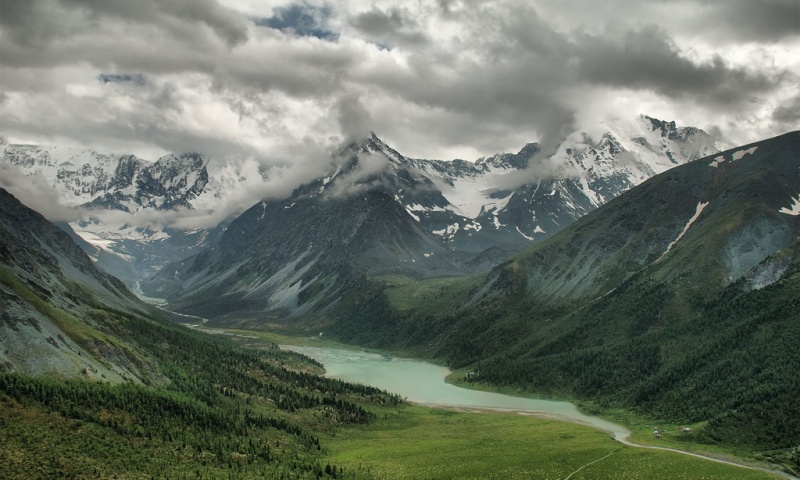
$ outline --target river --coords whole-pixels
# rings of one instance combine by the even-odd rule
[[[281,345],[281,348],[301,353],[315,359],[324,365],[328,377],[369,385],[401,395],[411,402],[428,406],[473,409],[487,409],[504,410],[550,417],[583,424],[611,433],[618,440],[626,438],[630,432],[620,425],[581,413],[572,403],[566,402],[517,397],[496,393],[465,389],[445,382],[445,377],[451,372],[448,368],[431,364],[423,361],[393,357],[385,355],[359,351],[322,347]]]

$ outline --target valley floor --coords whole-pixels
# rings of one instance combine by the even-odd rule
[[[656,479],[741,479],[796,478],[789,475],[746,463],[721,450],[702,453],[673,448],[674,442],[661,446],[636,443],[629,438],[613,438],[608,433],[548,415],[493,409],[435,408],[413,406],[382,411],[381,420],[370,425],[338,430],[329,440],[326,461],[373,478],[456,478],[629,479],[645,478]],[[228,331],[242,342],[251,344],[261,337],[285,344],[343,346],[317,339],[287,337],[259,332]],[[636,442],[646,437],[639,432],[633,436]],[[638,422],[630,426],[643,430]],[[697,449],[698,445],[689,445],[689,449]]]
[[[476,413],[414,407],[392,413],[373,426],[339,432],[330,444],[329,460],[348,469],[372,474],[377,478],[408,479],[416,478],[579,479],[757,479],[779,478],[773,474],[686,455],[682,452],[644,449],[634,444],[619,444],[605,433],[584,426],[511,413]]]

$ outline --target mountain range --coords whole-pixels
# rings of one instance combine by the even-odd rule
[[[493,266],[533,242],[548,238],[586,213],[656,173],[718,151],[722,145],[701,130],[643,116],[630,121],[613,119],[567,136],[553,152],[541,152],[539,144],[528,144],[515,154],[498,154],[472,162],[413,159],[398,153],[373,134],[362,141],[343,147],[332,155],[331,168],[312,183],[325,197],[348,195],[376,183],[424,229],[447,248],[462,253],[457,260],[446,260],[463,266],[472,253],[474,268]],[[70,228],[88,243],[87,252],[105,269],[122,278],[132,289],[167,263],[181,259],[215,242],[232,218],[205,228],[183,229],[154,222],[148,212],[212,211],[222,202],[249,186],[255,175],[260,181],[274,173],[264,169],[245,168],[243,163],[218,163],[195,153],[165,155],[153,163],[131,155],[109,155],[75,148],[1,144],[3,165],[25,175],[36,175],[58,192],[59,201],[68,207],[81,207],[81,219],[70,222]],[[300,188],[294,195],[314,195]],[[426,274],[438,274],[440,269],[435,268]],[[131,215],[113,215],[120,211]]]
[[[298,188],[285,200],[260,202],[235,220],[212,248],[164,268],[155,278],[142,282],[141,287],[147,295],[167,299],[176,306],[193,305],[192,312],[224,312],[226,316],[297,316],[331,307],[363,276],[395,274],[417,278],[483,272],[531,243],[546,239],[589,211],[659,171],[716,151],[716,144],[706,133],[642,116],[626,128],[603,125],[596,140],[583,131],[570,136],[552,155],[539,159],[539,145],[529,144],[516,154],[501,154],[473,162],[411,159],[400,154],[373,134],[363,141],[347,145],[337,152],[332,172]]]
[[[777,461],[798,464],[800,363],[796,350],[800,338],[800,131],[720,152],[669,169],[620,194],[547,239],[533,244],[492,268],[480,262],[481,254],[471,257],[426,229],[419,213],[456,213],[441,204],[442,190],[425,189],[431,177],[416,177],[374,137],[344,150],[348,161],[334,175],[300,187],[286,201],[259,203],[232,222],[217,244],[205,251],[167,267],[142,287],[151,295],[167,298],[175,309],[211,318],[210,324],[260,329],[281,328],[324,333],[346,342],[435,358],[472,373],[469,380],[590,401],[600,409],[618,406],[683,423],[708,422],[702,440],[754,446]],[[376,151],[384,151],[381,168],[363,168],[363,160],[372,161]],[[405,194],[406,202],[430,207],[410,211],[396,192]]]
[[[170,227],[147,213],[202,209],[209,209],[225,195],[225,191],[244,181],[234,165],[218,168],[210,177],[206,158],[198,154],[165,155],[153,163],[129,154],[109,154],[73,147],[29,145],[12,145],[0,140],[5,177],[32,176],[54,191],[61,205],[75,210],[72,215],[76,219],[58,224],[76,238],[89,255],[104,269],[121,278],[129,287],[134,288],[138,280],[153,273],[165,263],[179,259],[202,247],[219,232],[216,228],[185,229]]]

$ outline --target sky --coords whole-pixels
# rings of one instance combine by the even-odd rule
[[[249,159],[263,165],[308,164],[308,159],[373,131],[402,154],[413,157],[470,160],[500,152],[515,152],[531,141],[552,141],[603,118],[647,115],[701,128],[735,146],[800,128],[800,4],[797,0],[497,0],[337,1],[207,0],[0,0],[0,135],[12,143],[75,145],[121,153],[134,153],[151,161],[168,152],[200,152],[214,159]]]

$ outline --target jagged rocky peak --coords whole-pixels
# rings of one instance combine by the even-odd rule
[[[331,156],[331,170],[321,176],[314,184],[322,182],[323,187],[332,181],[336,183],[346,180],[361,183],[369,182],[390,171],[397,173],[402,171],[413,165],[414,161],[402,155],[379,138],[373,131],[368,136],[361,140],[351,142]]]
[[[651,123],[653,131],[660,131],[662,137],[668,138],[672,140],[680,140],[685,141],[689,137],[698,133],[705,133],[700,129],[693,127],[678,127],[675,121],[664,121],[646,115],[642,115],[643,118]]]
[[[369,135],[361,143],[361,147],[360,147],[362,151],[370,151],[374,152],[383,151],[390,148],[383,140],[379,138],[375,132],[371,131]]]
[[[475,162],[475,166],[483,170],[487,170],[492,168],[499,169],[524,169],[528,166],[529,162],[541,149],[538,143],[534,142],[526,144],[518,153],[503,153],[481,158]]]
[[[204,167],[207,163],[207,159],[201,154],[194,152],[186,152],[178,155],[171,153],[161,157],[155,162],[154,167],[158,165],[161,169],[176,171],[190,169],[199,169]]]
[[[183,188],[195,188],[198,194],[208,181],[208,173],[206,167],[207,161],[202,155],[195,153],[184,153],[179,155],[169,154],[160,158],[147,170],[146,175],[155,180],[159,180],[162,185],[166,188],[172,187]]]
[[[119,162],[113,176],[112,181],[109,186],[112,188],[125,188],[133,184],[135,178],[141,169],[145,167],[145,162],[133,155],[127,155],[119,158]]]
[[[363,141],[353,144],[344,151],[353,150],[356,155],[367,154],[384,154],[388,159],[394,163],[404,163],[407,159],[377,136],[374,132],[370,132],[370,135],[366,137]]]

